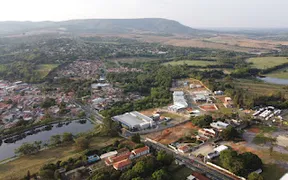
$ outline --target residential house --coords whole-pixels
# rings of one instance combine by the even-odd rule
[[[202,128],[204,129],[199,129],[198,132],[198,136],[203,137],[208,139],[216,137],[216,132],[212,129]]]
[[[132,163],[130,159],[126,159],[124,160],[123,160],[119,162],[113,164],[113,168],[116,170],[120,170],[120,171],[124,170],[128,168],[132,165]]]
[[[146,147],[142,147],[137,149],[132,150],[131,152],[134,156],[134,158],[138,158],[139,157],[150,153],[150,148],[148,146],[144,146]]]
[[[178,147],[178,151],[181,153],[185,153],[189,151],[190,150],[189,146],[185,145]]]
[[[214,122],[210,124],[211,127],[218,130],[218,131],[222,131],[222,130],[227,128],[229,125],[229,124],[219,121],[215,122]]]

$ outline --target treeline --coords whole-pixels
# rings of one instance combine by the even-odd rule
[[[253,94],[251,91],[244,89],[235,86],[233,82],[235,79],[232,78],[228,76],[223,80],[216,80],[212,78],[207,79],[204,81],[212,91],[221,90],[225,92],[225,94],[231,97],[234,103],[240,107],[247,108],[252,108],[256,106],[269,106],[269,105],[273,106],[277,108],[284,109],[288,108],[288,99],[285,98],[285,94],[280,92],[276,92],[270,95],[263,95]]]
[[[172,84],[172,79],[183,78],[189,77],[188,76],[189,69],[184,66],[174,66],[176,67],[168,66],[169,67],[161,66],[151,66],[150,70],[140,73],[121,73],[115,74],[113,73],[108,75],[107,78],[110,82],[116,82],[120,83],[123,88],[125,92],[139,92],[144,95],[148,95],[144,98],[133,102],[121,102],[117,103],[107,110],[102,111],[101,114],[107,117],[111,117],[129,111],[147,109],[155,107],[160,107],[166,105],[171,102],[172,98],[172,93],[170,92],[170,88]]]
[[[269,68],[265,69],[260,72],[263,74],[267,74],[274,71],[288,67],[288,63],[284,63],[284,64],[279,65]],[[287,60],[288,62],[288,58],[287,56]]]

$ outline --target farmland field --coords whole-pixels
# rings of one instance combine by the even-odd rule
[[[281,92],[287,96],[285,97],[288,97],[288,93],[286,89],[283,88],[286,86],[282,85],[273,84],[266,83],[259,81],[253,80],[239,79],[234,81],[235,85],[237,88],[241,88],[255,94],[264,95],[270,95],[274,93]]]
[[[166,65],[171,65],[173,66],[178,65],[182,65],[187,64],[189,66],[196,66],[207,67],[209,65],[216,65],[219,63],[215,61],[209,61],[193,60],[182,60],[180,61],[173,61],[165,63],[163,64]]]
[[[286,68],[280,69],[272,72],[268,74],[265,74],[266,76],[276,78],[284,79],[288,79],[288,67]]]
[[[36,72],[40,73],[41,77],[42,78],[46,77],[49,73],[51,71],[57,67],[58,67],[58,64],[40,64],[42,65],[38,65],[36,71]]]
[[[252,63],[252,67],[254,67],[260,69],[265,69],[277,66],[278,65],[285,64],[283,63],[288,63],[288,58],[286,57],[259,57],[255,58],[251,58],[247,60],[247,62]]]

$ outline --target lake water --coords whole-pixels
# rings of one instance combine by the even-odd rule
[[[42,141],[43,143],[48,142],[51,136],[59,134],[60,135],[64,133],[65,132],[69,132],[75,135],[82,132],[86,132],[92,129],[94,126],[91,122],[87,120],[85,124],[80,124],[80,123],[76,121],[72,121],[70,124],[66,125],[65,124],[61,127],[56,127],[57,123],[53,124],[53,128],[49,131],[42,131],[36,134],[31,135],[21,140],[17,141],[14,143],[4,143],[4,140],[0,148],[0,161],[11,157],[15,156],[15,152],[14,154],[15,149],[19,148],[22,144],[28,142],[28,143],[32,143],[35,141]]]
[[[269,77],[260,78],[260,77],[257,79],[263,80],[265,82],[273,84],[288,85],[288,79],[282,79]]]

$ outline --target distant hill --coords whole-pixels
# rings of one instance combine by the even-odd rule
[[[44,31],[60,32],[79,33],[145,33],[168,34],[182,34],[193,35],[205,32],[201,30],[197,30],[181,24],[179,22],[171,20],[155,18],[145,18],[143,19],[93,19],[77,20],[73,20],[57,22],[48,21],[38,22],[22,22],[12,21],[0,22],[0,34],[4,34],[25,33],[35,31],[43,32]]]

